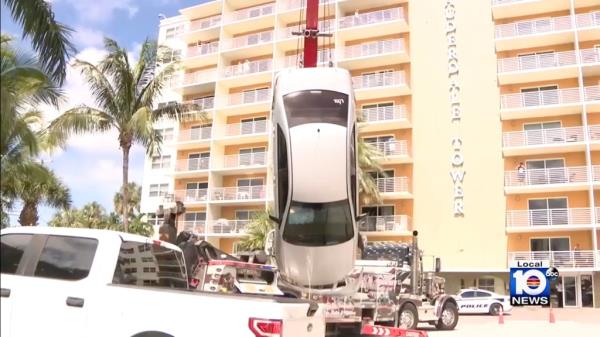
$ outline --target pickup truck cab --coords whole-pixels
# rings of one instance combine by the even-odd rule
[[[194,292],[188,290],[187,276],[183,254],[179,248],[171,244],[136,235],[104,230],[38,227],[7,228],[0,232],[1,244],[1,336],[6,337],[37,336],[85,337],[92,336],[159,337],[178,336],[242,336],[255,337],[262,336],[309,337],[324,336],[325,326],[322,309],[313,303],[295,299],[249,295]]]

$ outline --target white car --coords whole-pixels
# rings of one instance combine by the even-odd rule
[[[512,307],[510,303],[509,296],[499,294],[485,290],[479,289],[464,289],[454,296],[458,305],[459,314],[486,313],[493,315],[499,315],[501,309],[505,313],[511,311]]]

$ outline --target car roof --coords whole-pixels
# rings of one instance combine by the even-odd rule
[[[492,292],[487,290],[476,288],[470,288],[466,289],[462,289],[458,292],[461,293],[469,291],[474,291],[483,292],[491,294],[495,294]]]

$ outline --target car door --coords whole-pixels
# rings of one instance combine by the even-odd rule
[[[460,298],[458,302],[459,308],[460,313],[473,313],[474,311],[473,304],[473,300],[475,295],[475,291],[463,291],[465,292],[461,293]]]
[[[489,307],[491,302],[491,294],[486,292],[480,291],[476,291],[475,294],[475,305],[474,312],[481,313],[485,313],[489,311]]]

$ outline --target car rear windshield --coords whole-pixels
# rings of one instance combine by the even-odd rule
[[[340,244],[351,239],[354,235],[352,219],[349,201],[347,199],[339,201],[327,203],[307,203],[292,201],[283,233],[283,239],[292,244],[304,246],[324,246]]]
[[[336,124],[347,127],[348,123],[348,95],[340,92],[325,90],[307,90],[290,93],[284,96],[283,100],[288,122],[288,127],[292,127],[309,123],[325,123]]]

